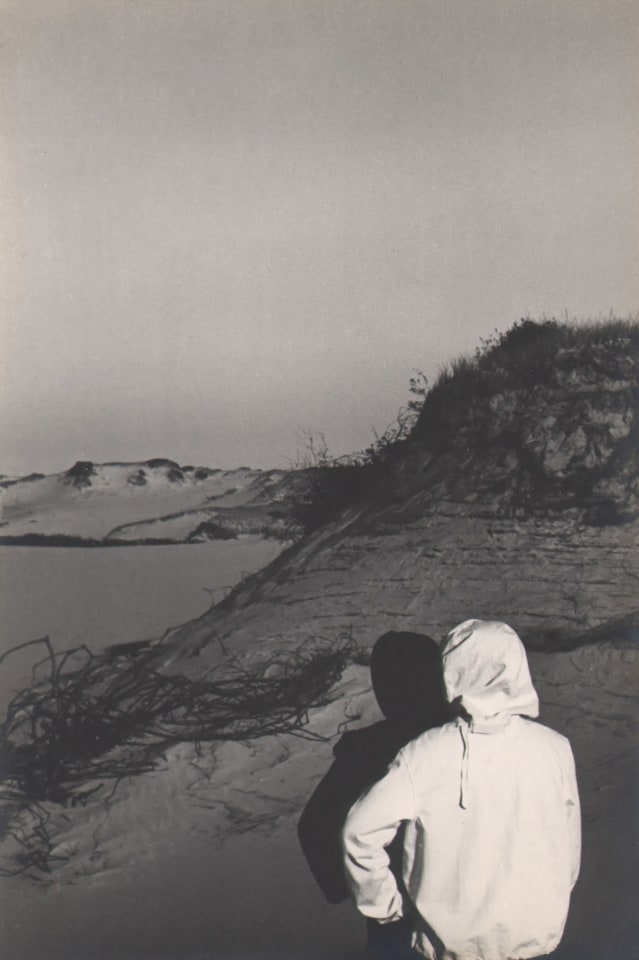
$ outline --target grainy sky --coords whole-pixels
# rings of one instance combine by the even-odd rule
[[[135,460],[158,456],[213,466],[285,466],[303,447],[300,430],[323,431],[335,454],[364,447],[405,401],[414,367],[433,376],[441,364],[524,315],[626,315],[639,307],[639,223],[637,167],[639,152],[639,3],[620,0],[1,0],[0,5],[1,159],[0,473],[63,470],[77,460]]]

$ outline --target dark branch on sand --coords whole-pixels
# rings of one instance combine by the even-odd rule
[[[150,771],[164,750],[179,742],[193,742],[199,751],[202,742],[251,739],[282,733],[318,738],[305,729],[309,709],[328,702],[328,693],[355,653],[351,638],[347,636],[332,644],[312,639],[290,652],[277,654],[248,669],[230,656],[211,679],[195,680],[179,675],[165,675],[152,668],[147,645],[130,645],[94,656],[85,646],[56,655],[47,637],[15,647],[0,659],[37,642],[47,646],[49,676],[13,697],[0,730],[0,839],[12,836],[25,850],[21,869],[47,867],[47,855],[28,856],[29,844],[19,817],[29,807],[38,836],[47,852],[46,821],[40,804],[50,802],[71,806],[82,804],[106,782]]]

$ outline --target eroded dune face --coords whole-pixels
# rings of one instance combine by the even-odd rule
[[[637,606],[636,588],[639,566],[637,522],[605,527],[582,525],[571,515],[521,520],[485,514],[489,511],[445,501],[425,508],[418,495],[406,504],[381,510],[361,509],[287,551],[268,568],[246,581],[220,606],[201,619],[176,631],[160,654],[163,662],[196,674],[213,667],[219,656],[218,637],[223,637],[235,653],[251,656],[269,642],[292,646],[315,634],[331,640],[349,631],[363,647],[370,647],[385,630],[409,629],[440,637],[453,625],[470,616],[487,619],[498,618],[512,624],[529,648],[561,648],[576,642],[589,629],[632,613]]]
[[[636,389],[639,360],[634,326],[594,341],[586,339],[555,347],[556,327],[534,331],[525,323],[513,331],[519,337],[541,336],[521,349],[507,343],[488,352],[475,368],[445,382],[428,396],[414,430],[373,486],[364,485],[348,508],[264,572],[240,587],[217,612],[175,634],[166,659],[199,652],[199,670],[217,656],[211,638],[226,635],[238,653],[278,636],[289,645],[314,632],[330,638],[352,629],[358,641],[369,648],[383,631],[402,628],[440,635],[467,616],[510,621],[530,648],[563,649],[590,629],[637,609],[639,487],[637,483],[639,423]],[[250,626],[256,615],[261,623],[259,639]]]

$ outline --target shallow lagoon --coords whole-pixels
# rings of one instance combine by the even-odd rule
[[[201,615],[243,577],[265,566],[281,551],[282,545],[274,541],[245,539],[234,541],[212,541],[204,544],[94,548],[76,548],[0,546],[0,654],[14,646],[47,635],[56,651],[60,651],[84,644],[94,651],[115,644],[158,638],[168,629]],[[12,691],[28,680],[32,663],[46,656],[46,648],[36,646],[9,657],[0,664],[0,706],[4,707]]]

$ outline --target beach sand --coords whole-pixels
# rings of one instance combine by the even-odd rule
[[[289,820],[269,834],[250,831],[219,845],[206,843],[201,836],[189,834],[188,825],[165,824],[174,834],[174,844],[152,865],[136,863],[136,848],[129,847],[130,865],[87,880],[36,889],[2,883],[3,914],[2,955],[6,960],[217,960],[264,960],[271,957],[280,960],[318,960],[329,957],[339,960],[363,959],[364,925],[351,904],[328,906],[315,886],[298,847],[293,822]]]
[[[0,881],[2,907],[1,954],[7,960],[245,960],[318,960],[329,956],[339,960],[358,960],[363,956],[364,922],[350,903],[328,906],[309,872],[297,840],[296,823],[304,803],[332,759],[332,740],[314,741],[288,735],[267,737],[250,742],[203,746],[201,757],[187,744],[170,749],[156,771],[121,782],[110,798],[107,791],[71,814],[51,806],[50,828],[58,840],[53,855],[69,858],[38,881],[22,876]],[[311,715],[310,729],[317,735],[335,738],[347,715],[358,715],[357,724],[378,720],[365,667],[351,667],[334,690],[335,702]]]
[[[110,797],[106,791],[79,810],[54,810],[49,829],[57,841],[52,854],[67,857],[37,883],[24,876],[2,880],[2,956],[8,960],[299,960],[363,960],[364,924],[350,902],[334,907],[325,903],[309,872],[297,842],[296,822],[307,798],[332,761],[332,746],[347,719],[351,727],[365,726],[379,719],[366,668],[352,665],[332,691],[333,702],[311,713],[308,730],[327,740],[309,740],[290,735],[204,746],[199,756],[190,744],[171,747],[156,771],[122,781]],[[574,960],[633,960],[636,941],[635,917],[636,865],[631,847],[635,808],[631,716],[624,710],[635,683],[637,651],[631,647],[604,644],[565,654],[531,656],[531,670],[542,701],[542,720],[570,736],[576,756],[583,807],[584,859],[564,940],[557,956]]]

